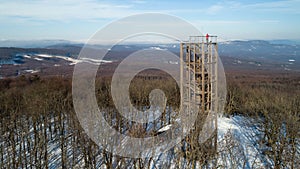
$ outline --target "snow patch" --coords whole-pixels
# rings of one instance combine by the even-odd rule
[[[43,61],[44,59],[36,57],[37,58],[33,58],[38,61]]]
[[[172,64],[178,65],[178,62],[176,61],[170,61],[167,63]]]
[[[248,117],[240,116],[233,116],[229,118],[225,117],[218,117],[218,147],[220,154],[220,158],[218,159],[220,163],[224,163],[224,165],[231,167],[237,167],[235,166],[244,167],[239,165],[245,165],[244,168],[252,168],[252,165],[255,164],[255,167],[261,168],[262,167],[269,167],[270,161],[262,156],[259,145],[259,141],[264,134],[259,130],[259,126],[257,120]],[[241,159],[245,162],[240,164],[232,164],[232,161],[230,161],[229,153],[226,150],[226,146],[231,146],[227,144],[231,144],[234,142],[236,143],[233,145],[238,145],[236,148],[240,154],[241,155],[237,155],[243,157],[236,157]],[[228,138],[228,132],[231,137],[231,143],[225,138]],[[225,156],[226,161],[223,160]]]
[[[57,58],[65,60],[72,63],[68,64],[71,65],[75,65],[75,64],[84,62],[98,65],[102,63],[110,63],[113,61],[104,60],[100,60],[88,58],[83,58],[77,59],[65,56],[54,55],[42,54],[38,54],[35,56],[46,58]],[[35,59],[37,59],[36,57]]]
[[[24,70],[24,72],[29,73],[37,73],[41,71],[39,70],[34,70],[30,69],[28,70]]]
[[[158,47],[150,47],[150,49],[155,50],[168,50],[163,48]]]
[[[47,58],[52,58],[53,56],[52,55],[42,54],[36,54],[36,56]]]
[[[169,124],[169,125],[163,127],[158,130],[157,132],[164,132],[171,129],[172,125],[173,124]]]
[[[30,60],[31,56],[26,54],[22,56],[25,58],[29,58]]]

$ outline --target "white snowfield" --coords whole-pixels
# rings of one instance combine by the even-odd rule
[[[247,117],[241,116],[223,117],[223,116],[218,118],[218,153],[214,158],[217,162],[217,168],[223,168],[227,169],[236,168],[243,168],[247,169],[258,168],[275,168],[271,160],[263,154],[259,144],[259,140],[260,140],[263,134],[259,128],[259,123],[253,119]],[[174,158],[170,157],[175,155],[169,154],[179,149],[176,146],[173,151],[169,152],[162,153],[156,161],[151,165],[154,169],[156,167],[160,167],[168,161],[170,162],[169,168],[181,168],[175,165]],[[179,164],[183,164],[187,163],[185,159],[181,157]],[[196,168],[201,168],[201,164],[197,162]],[[208,164],[208,168],[209,167],[213,168],[213,164]],[[167,130],[168,126],[161,128]],[[186,166],[182,168],[187,168]]]
[[[68,64],[70,65],[74,65],[79,63],[83,63],[84,62],[93,64],[98,65],[100,65],[102,63],[110,63],[113,61],[104,60],[100,60],[88,58],[83,58],[77,59],[65,56],[54,55],[42,54],[36,54],[34,55],[38,57],[33,58],[40,61],[44,60],[41,58],[57,58],[65,60],[72,63]]]
[[[262,156],[259,145],[259,141],[263,134],[259,129],[258,123],[253,120],[253,119],[242,116],[233,116],[229,118],[225,117],[218,117],[218,151],[220,152],[220,156],[218,159],[218,163],[226,168],[267,168],[271,167],[271,161]],[[229,150],[228,147],[232,147],[232,150]]]
[[[233,116],[229,118],[225,117],[218,117],[218,152],[212,161],[207,161],[207,168],[214,168],[213,163],[217,162],[216,168],[228,169],[235,168],[243,168],[247,169],[258,168],[274,168],[274,164],[270,158],[262,152],[262,147],[259,142],[263,134],[259,126],[260,122],[256,119],[253,119],[249,117],[239,116]],[[150,156],[144,160],[149,162],[149,168],[175,168],[173,169],[182,168],[191,168],[191,163],[189,163],[187,159],[180,155],[181,149],[180,145],[178,145],[166,152],[163,152],[160,146],[152,148],[157,156],[150,160]],[[60,142],[60,132],[53,134],[53,139],[49,139],[47,145],[47,151],[49,154],[49,168],[61,168],[62,158],[62,154]],[[73,160],[75,164],[74,168],[85,168],[85,160],[82,154],[82,149],[79,147],[75,147],[71,144],[73,138],[68,134],[73,134],[69,131],[66,131],[66,152],[65,152],[69,162]],[[133,168],[131,159],[127,158],[127,164],[123,163],[118,159],[120,157],[112,157],[112,162],[113,168],[124,168],[124,165],[128,165],[127,168]],[[105,157],[101,154],[102,150],[99,150],[100,153],[95,157],[97,168],[106,168],[103,163]],[[168,131],[173,125],[167,125],[160,128],[160,131]],[[133,147],[122,147],[127,140],[122,140],[119,147],[115,148],[124,148],[129,150]],[[10,152],[12,147],[10,146],[7,148],[3,148],[4,152]],[[297,155],[300,156],[300,145],[297,145]],[[195,168],[201,168],[200,162],[196,162]],[[33,129],[32,127],[28,134],[33,135]],[[51,120],[51,125],[56,121],[53,117]],[[26,154],[31,155],[27,151],[31,149],[26,149]],[[7,132],[1,137],[7,137]],[[65,122],[66,129],[68,127],[67,121]],[[48,127],[46,132],[50,132]],[[164,140],[159,140],[164,144]],[[16,148],[18,151],[19,143]],[[6,154],[3,158],[7,158]],[[75,153],[74,159],[72,158]],[[288,165],[287,168],[291,168]]]

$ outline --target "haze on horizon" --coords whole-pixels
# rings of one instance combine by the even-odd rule
[[[64,0],[57,2],[45,0],[44,1],[28,0],[16,0],[12,1],[6,0],[2,0],[0,8],[0,24],[1,22],[0,40],[24,40],[47,39],[62,39],[74,41],[84,41],[88,39],[98,30],[111,22],[126,16],[148,12],[162,13],[177,16],[189,22],[198,28],[202,32],[217,35],[222,39],[226,40],[235,39],[263,39],[267,40],[276,39],[300,39],[300,20],[300,0],[267,0],[263,2],[257,0],[249,1],[251,0],[233,1],[229,0],[217,1],[193,1],[189,0],[185,1],[169,0],[164,1],[144,0],[126,0],[122,1],[90,0]],[[156,22],[154,21],[145,21],[148,22]]]

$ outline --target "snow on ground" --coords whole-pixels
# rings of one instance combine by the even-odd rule
[[[26,54],[22,56],[25,58],[29,58],[30,60],[31,56]]]
[[[220,153],[219,162],[225,166],[243,168],[253,168],[255,165],[255,168],[260,168],[271,167],[271,161],[264,156],[263,156],[259,146],[259,141],[263,134],[259,129],[259,124],[255,118],[255,120],[249,117],[239,116],[231,116],[230,118],[224,117],[218,117],[218,150]],[[236,160],[240,161],[240,163],[234,164],[233,163],[232,157],[237,158]],[[236,146],[231,150],[235,151],[225,151],[228,149],[225,147],[231,147]],[[223,161],[225,157],[226,161]],[[239,153],[238,155],[235,153]]]
[[[260,120],[248,117],[236,115],[237,116],[225,117],[218,117],[218,143],[217,168],[265,168],[274,168],[271,161],[261,152],[259,142],[263,134],[260,130]],[[160,154],[150,162],[150,168],[187,168],[188,161],[175,152],[180,151],[180,147],[175,146],[174,148],[166,152],[161,152],[161,147],[156,147],[154,152]],[[53,134],[56,139],[50,140],[47,144],[47,150],[49,153],[49,168],[59,168],[61,165],[61,148],[58,140],[56,134]],[[76,167],[80,168],[84,167],[84,160],[82,155],[77,156],[82,150],[72,147],[71,140],[72,137],[69,137],[65,140],[67,144],[67,156],[71,161],[72,154],[75,154],[75,159]],[[103,156],[100,155],[96,157],[98,162],[97,166],[103,167],[101,163]],[[179,164],[173,160],[179,158]],[[55,122],[54,118],[50,120],[52,124]],[[33,133],[33,129],[32,127],[28,133]],[[197,168],[200,168],[199,164],[197,162]],[[128,140],[123,140],[122,143],[126,142]],[[165,128],[169,128],[168,124]],[[4,135],[3,135],[3,137],[9,137]],[[49,129],[46,130],[50,133]]]
[[[43,59],[41,58],[34,58],[34,59],[39,61],[43,61]]]
[[[163,48],[158,47],[150,47],[150,49],[155,50],[168,50]]]
[[[52,55],[42,54],[36,54],[36,56],[47,58],[52,58],[53,56]]]
[[[167,63],[172,64],[178,65],[178,62],[176,61],[170,61]]]
[[[27,73],[37,73],[41,71],[39,70],[35,70],[29,69],[27,70],[23,70]]]
[[[84,62],[98,65],[102,63],[111,63],[112,61],[105,60],[101,60],[86,58],[75,59],[70,57],[64,56],[55,55],[41,54],[37,54],[35,55],[39,57],[40,58],[33,58],[37,60],[38,60],[42,58],[57,58],[65,60],[72,63],[68,64],[71,65],[75,65],[75,64]]]

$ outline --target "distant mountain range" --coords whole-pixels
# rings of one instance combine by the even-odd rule
[[[66,68],[82,61],[76,60],[84,44],[70,42],[70,41],[59,40],[55,41],[50,40],[48,41],[0,41],[0,46],[11,45],[10,47],[0,47],[0,75],[4,77],[17,75],[21,72],[29,72],[29,70],[38,70],[41,72],[46,72],[46,69],[53,71],[51,72],[58,71],[58,66],[65,66],[62,73],[66,72]],[[300,72],[300,45],[288,40],[276,40],[272,41],[254,40],[244,41],[238,40],[234,41],[218,42],[218,49],[219,55],[223,62],[225,70],[268,70],[291,71],[295,71]],[[132,53],[142,49],[163,50],[167,50],[179,55],[179,43],[175,44],[148,44],[142,43],[140,44],[128,44],[116,45],[111,48],[104,59],[108,61],[118,62]],[[100,48],[107,48],[107,46],[96,46]],[[67,69],[71,72],[73,69]]]
[[[54,45],[68,45],[72,44],[73,45],[78,44],[76,45],[81,44],[75,42],[64,40],[0,40],[0,47],[10,47],[27,48],[43,48]]]
[[[85,44],[83,43],[76,42],[72,41],[64,40],[56,39],[58,40],[0,40],[0,47],[9,47],[28,48],[43,48],[51,46],[71,45],[82,46]],[[239,41],[240,42],[262,41],[265,41],[271,44],[290,45],[300,45],[300,40],[293,40],[285,39],[281,39],[279,40],[243,40],[245,41],[239,40],[229,40],[224,42],[220,42],[222,45],[222,43]],[[145,44],[147,45],[147,43],[140,43],[140,45]],[[132,45],[133,43],[129,44]]]

